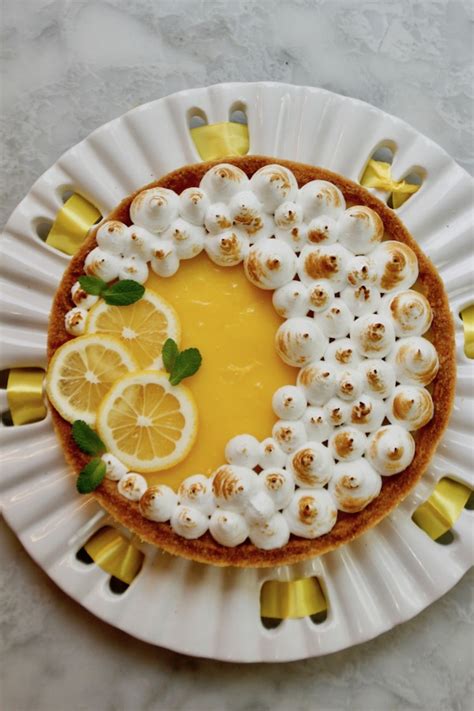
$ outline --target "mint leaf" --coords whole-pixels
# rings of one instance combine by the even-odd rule
[[[197,348],[189,348],[179,353],[176,358],[172,367],[169,380],[172,385],[176,385],[180,383],[182,379],[190,376],[196,373],[200,366],[202,361],[202,356]]]
[[[92,456],[100,454],[104,452],[106,448],[103,442],[94,430],[83,420],[75,420],[72,426],[72,433],[74,441],[82,451]]]
[[[89,294],[94,295],[101,295],[102,291],[107,287],[107,283],[98,277],[84,275],[79,277],[78,281],[79,281],[81,288]]]
[[[107,304],[112,305],[120,306],[132,304],[139,300],[143,295],[145,291],[144,286],[133,280],[123,280],[115,283],[111,286],[105,289],[101,294]]]
[[[179,353],[178,347],[176,343],[172,338],[168,338],[163,345],[162,354],[163,363],[167,371],[167,372],[171,373],[173,367],[177,357]]]
[[[86,494],[91,492],[97,488],[104,478],[106,471],[106,464],[100,459],[93,459],[83,468],[79,474],[76,484],[77,491],[81,494]]]

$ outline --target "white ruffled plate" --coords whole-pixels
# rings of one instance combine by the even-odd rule
[[[456,324],[458,374],[456,399],[450,425],[425,476],[408,498],[381,524],[350,545],[300,565],[269,570],[219,569],[172,557],[145,545],[144,567],[124,595],[114,595],[108,586],[109,576],[98,567],[81,563],[75,555],[92,533],[110,520],[93,499],[77,496],[49,417],[39,423],[0,429],[3,452],[0,491],[4,517],[33,558],[62,589],[97,616],[136,637],[184,653],[223,660],[246,661],[286,661],[329,653],[367,640],[414,616],[452,587],[473,563],[470,530],[473,514],[465,509],[454,527],[454,540],[448,547],[437,544],[410,520],[413,512],[445,474],[473,487],[473,451],[469,428],[474,396],[469,361],[463,353],[463,334],[459,311],[472,302],[471,202],[473,181],[442,149],[403,122],[367,104],[318,89],[268,83],[220,85],[182,92],[141,106],[98,129],[66,153],[35,184],[10,217],[1,241],[3,314],[1,368],[46,365],[47,324],[52,298],[69,258],[46,245],[38,235],[38,224],[53,221],[67,191],[79,192],[106,214],[124,197],[142,185],[182,165],[200,161],[187,127],[191,115],[204,112],[209,123],[227,121],[232,110],[244,107],[248,117],[251,153],[280,157],[329,168],[357,181],[375,148],[387,144],[394,148],[393,177],[398,180],[415,169],[424,176],[422,188],[398,210],[400,217],[439,270],[448,292]],[[263,581],[270,579],[286,580],[314,575],[321,580],[330,606],[326,622],[316,625],[309,618],[285,621],[275,630],[266,630],[260,621],[259,596]],[[7,410],[4,390],[1,405]]]

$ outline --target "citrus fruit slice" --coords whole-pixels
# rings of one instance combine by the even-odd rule
[[[100,334],[93,334],[72,339],[56,350],[50,363],[46,377],[46,390],[50,401],[63,418],[70,422],[80,418],[93,427],[96,419],[96,411],[99,404],[114,382],[129,372],[137,369],[137,363],[126,347],[119,340]]]
[[[87,333],[101,333],[118,338],[123,342],[139,363],[141,369],[162,367],[161,354],[163,345],[167,338],[173,338],[179,345],[180,333],[180,326],[177,314],[171,306],[155,292],[147,289],[142,298],[130,305],[124,306],[111,306],[101,299],[90,311],[86,326]]]
[[[114,384],[101,403],[97,417],[97,428],[102,439],[110,452],[119,458],[121,462],[134,471],[143,473],[163,470],[176,464],[186,457],[195,441],[197,432],[197,409],[190,391],[183,385],[171,386],[166,373],[162,371],[148,370],[124,376]]]

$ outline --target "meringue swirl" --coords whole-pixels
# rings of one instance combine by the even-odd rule
[[[372,434],[369,438],[367,448],[366,457],[376,471],[385,476],[389,476],[400,473],[408,467],[413,460],[415,453],[415,442],[411,434],[405,429],[397,425],[389,425],[381,428]]]
[[[393,365],[395,372],[396,380],[402,384],[426,386],[433,381],[437,374],[439,369],[439,361],[437,351],[431,342],[424,338],[415,336],[400,340],[396,345],[388,360]]]
[[[398,241],[389,240],[382,242],[371,255],[374,261],[379,276],[378,285],[382,292],[390,292],[396,290],[407,289],[413,285],[418,277],[418,261],[416,256],[412,249],[403,243]]]
[[[418,430],[429,422],[432,418],[434,411],[434,405],[429,391],[423,387],[406,385],[399,385],[395,389],[391,397],[388,402],[388,411],[387,416],[392,424],[397,424],[411,431]]]
[[[355,254],[360,255],[364,255],[374,250],[381,241],[384,233],[384,225],[379,215],[375,211],[368,207],[363,205],[357,205],[347,209],[338,222],[339,232],[339,240],[344,246]]]
[[[339,510],[349,513],[356,513],[365,508],[372,500],[378,496],[381,490],[382,481],[380,476],[366,459],[361,458],[350,462],[340,462],[335,465],[333,477],[329,483],[329,492],[334,499]]]
[[[328,343],[327,339],[315,321],[316,320],[306,317],[300,317],[287,319],[277,330],[275,338],[275,344],[277,352],[284,362],[291,366],[301,367],[313,360],[319,359],[323,354]]]
[[[396,293],[394,296],[384,298],[382,302],[382,312],[389,315],[392,319],[396,335],[400,337],[409,336],[422,336],[430,327],[433,316],[431,307],[429,302],[424,295],[419,292],[412,290],[407,290]]]
[[[288,465],[294,476],[296,482],[300,487],[313,488],[319,488],[325,486],[329,481],[332,475],[334,465],[328,449],[320,443],[314,442],[308,442],[289,456]]]
[[[335,526],[337,515],[337,510],[334,499],[326,489],[299,489],[295,493],[288,507],[284,510],[283,514],[288,524],[291,533],[302,538],[313,539],[329,532]]]

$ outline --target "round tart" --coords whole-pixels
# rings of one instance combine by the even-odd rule
[[[116,519],[146,541],[178,555],[211,564],[261,567],[292,563],[323,553],[352,540],[373,526],[398,505],[424,473],[447,424],[455,391],[454,331],[446,295],[438,273],[392,210],[358,185],[328,170],[253,155],[219,164],[207,163],[183,167],[125,199],[90,235],[67,269],[54,300],[49,332],[49,358],[58,361],[57,350],[77,335],[96,331],[103,302],[77,285],[84,273],[108,283],[123,280],[145,283],[151,310],[143,318],[156,318],[156,340],[143,322],[135,330],[130,317],[117,340],[117,314],[112,313],[115,349],[145,333],[152,368],[124,375],[130,390],[119,384],[120,397],[106,407],[97,402],[97,411],[113,413],[116,441],[135,464],[138,449],[149,467],[133,472],[120,460],[120,448],[102,455],[107,474],[93,494]],[[198,346],[204,358],[199,372],[175,393],[162,368],[168,358],[155,354],[153,346],[180,333],[184,346]],[[90,461],[74,440],[71,424],[52,407],[55,428],[75,473]],[[176,466],[149,468],[166,449],[166,439],[183,455]],[[145,380],[154,393],[152,403],[137,392]],[[153,424],[162,444],[143,441]],[[134,421],[133,435],[127,438],[127,422]],[[156,425],[155,408],[163,419]],[[188,443],[178,441],[184,432]]]

